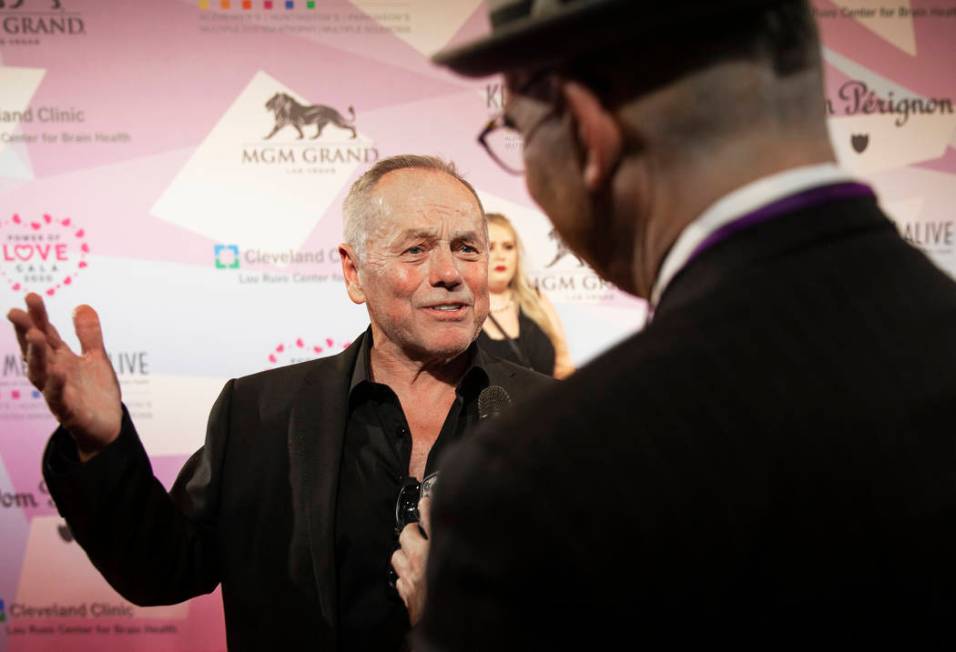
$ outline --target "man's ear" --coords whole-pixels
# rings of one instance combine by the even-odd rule
[[[574,81],[562,81],[561,91],[566,104],[578,127],[578,139],[585,152],[584,182],[590,192],[596,191],[606,183],[620,156],[622,147],[622,133],[611,113],[609,113],[590,89]]]
[[[366,297],[360,279],[358,264],[358,259],[352,248],[348,245],[343,243],[338,246],[338,251],[340,256],[343,274],[345,281],[347,290],[349,297],[354,303],[359,304],[365,303]]]

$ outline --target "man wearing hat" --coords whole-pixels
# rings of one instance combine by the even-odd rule
[[[870,190],[837,167],[826,129],[819,41],[808,3],[800,0],[642,3],[625,0],[492,2],[490,37],[437,56],[435,61],[469,77],[504,72],[510,94],[503,114],[481,134],[508,128],[521,135],[527,188],[574,251],[615,285],[650,302],[649,325],[542,398],[503,418],[448,458],[433,508],[428,597],[419,640],[426,650],[612,649],[661,637],[746,641],[773,631],[765,646],[836,630],[841,637],[885,636],[908,627],[921,634],[950,619],[956,604],[956,285],[900,237]],[[487,147],[496,160],[513,169],[503,153]]]

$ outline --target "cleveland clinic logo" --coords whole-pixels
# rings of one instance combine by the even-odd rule
[[[339,271],[341,261],[337,247],[319,248],[299,250],[288,249],[280,250],[253,248],[240,249],[237,244],[215,244],[214,249],[214,264],[217,269],[237,271],[231,275],[240,285],[276,285],[291,284],[341,282],[342,277]]]
[[[336,267],[341,261],[337,247],[295,251],[291,249],[279,250],[268,250],[256,248],[242,249],[236,244],[214,244],[214,264],[217,269],[239,269],[242,261],[247,268],[283,268],[294,266],[299,269],[331,264]]]
[[[215,266],[218,269],[238,269],[240,265],[239,247],[234,244],[214,244]]]
[[[263,107],[272,117],[271,128],[258,144],[247,144],[241,151],[241,162],[246,165],[297,166],[302,171],[321,173],[326,172],[335,172],[338,165],[368,165],[378,160],[379,154],[376,148],[353,142],[359,138],[356,129],[356,115],[352,105],[347,108],[348,118],[335,108],[324,104],[309,104],[300,102],[286,92],[276,92],[265,101]]]
[[[24,293],[32,291],[50,296],[71,286],[87,266],[90,249],[85,230],[79,227],[68,217],[59,218],[47,213],[34,219],[15,214],[7,218],[0,218],[0,278],[13,292]]]

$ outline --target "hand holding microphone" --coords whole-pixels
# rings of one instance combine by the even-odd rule
[[[414,626],[420,618],[424,608],[426,595],[425,572],[429,548],[431,496],[437,481],[438,473],[433,473],[423,479],[421,483],[408,483],[402,488],[396,506],[396,529],[399,534],[399,547],[391,557],[390,581],[396,588],[408,611],[410,623]],[[481,391],[478,398],[479,421],[499,416],[512,402],[504,387],[493,385]]]

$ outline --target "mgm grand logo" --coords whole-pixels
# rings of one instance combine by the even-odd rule
[[[265,104],[265,109],[272,114],[274,121],[271,131],[264,137],[261,145],[243,147],[242,164],[260,165],[309,166],[302,171],[332,172],[338,164],[372,164],[380,158],[377,149],[353,142],[357,140],[355,110],[348,106],[348,118],[335,108],[320,104],[306,105],[285,93],[277,92]]]
[[[48,8],[54,10],[62,9],[62,5],[61,0],[43,0],[38,3],[30,3],[33,4],[39,4],[41,8]],[[7,0],[0,0],[0,9],[10,8],[11,9],[19,9],[24,5],[26,0],[15,0],[7,7]]]
[[[13,37],[35,37],[51,35],[81,35],[86,33],[84,21],[75,14],[60,13],[55,15],[54,11],[63,12],[62,0],[0,0],[0,11],[4,11],[0,25],[0,33]],[[15,10],[8,13],[3,10]]]
[[[554,256],[545,268],[552,268],[563,259],[569,255],[573,257],[577,262],[578,267],[583,267],[584,263],[567,245],[560,236],[556,229],[552,229],[547,236],[555,243],[556,248],[556,252]]]

